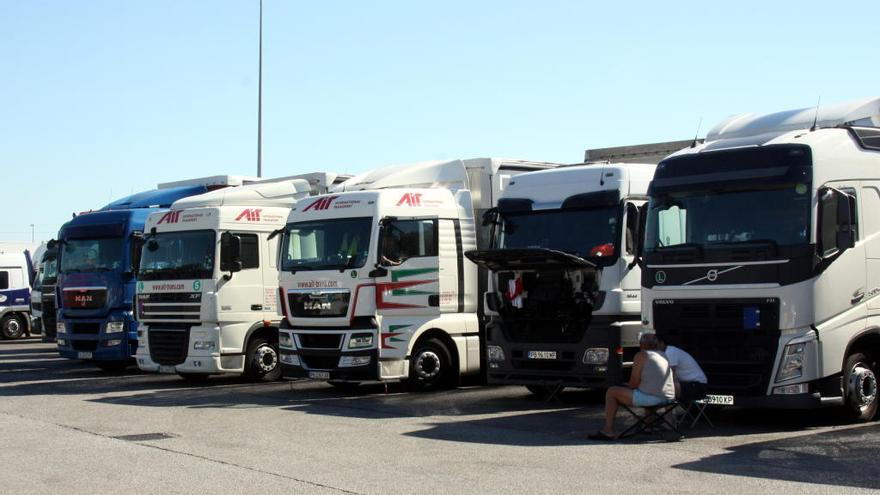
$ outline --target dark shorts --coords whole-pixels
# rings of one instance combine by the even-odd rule
[[[688,402],[705,398],[707,394],[707,384],[696,382],[680,382],[680,392],[679,401],[684,402]]]

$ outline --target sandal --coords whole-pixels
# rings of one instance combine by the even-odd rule
[[[614,441],[618,438],[611,436],[607,435],[607,434],[600,430],[599,430],[594,433],[588,435],[588,439],[598,441],[602,441],[607,442]]]

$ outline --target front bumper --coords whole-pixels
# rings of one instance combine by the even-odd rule
[[[331,380],[360,381],[373,381],[382,379],[380,360],[378,328],[372,327],[338,328],[291,328],[283,321],[279,332],[289,335],[293,342],[292,346],[279,345],[280,361],[283,378],[315,378]],[[349,342],[355,334],[370,334],[372,338],[372,346],[363,348],[349,349]],[[399,376],[402,372],[396,368],[401,368],[399,361],[393,364],[389,361],[387,365],[394,369],[393,373],[385,372],[389,376]],[[368,358],[368,363],[361,365],[352,365],[344,361]]]
[[[333,367],[309,367],[306,363],[309,356],[315,356],[315,351],[305,351],[305,357],[297,351],[284,349],[280,351],[282,378],[318,378],[326,380],[355,381],[375,381],[380,380],[378,363],[378,350],[374,349],[370,350],[353,352],[344,354],[346,356],[370,357],[370,363],[362,366],[341,367],[337,365]],[[299,366],[285,363],[286,356],[295,356],[301,360]],[[344,355],[338,352],[331,356],[336,358],[336,363]]]
[[[137,350],[137,334],[135,329],[136,323],[130,320],[88,319],[62,319],[66,327],[65,333],[56,335],[58,344],[59,356],[70,359],[84,359],[98,361],[129,361]],[[125,331],[117,333],[108,334],[103,331],[108,321],[126,321]],[[76,329],[75,324],[81,326],[97,325],[97,332],[81,332]],[[111,341],[121,341],[116,343]]]
[[[150,342],[151,336],[155,337],[154,332],[167,335],[169,331],[161,322],[141,323],[139,334],[140,344],[135,359],[138,366],[141,370],[149,372],[173,373],[208,374],[241,374],[244,370],[244,354],[238,352],[225,354],[218,351],[221,347],[221,327],[215,322],[205,322],[187,327],[185,330],[179,330],[181,336],[172,346],[173,359],[169,360],[167,339],[159,350],[151,347]],[[197,342],[213,343],[213,349],[195,349]],[[154,356],[151,352],[161,352]]]

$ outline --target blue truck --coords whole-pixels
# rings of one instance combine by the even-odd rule
[[[137,347],[137,326],[133,313],[133,302],[136,291],[136,271],[144,238],[144,226],[149,214],[169,208],[174,201],[222,187],[244,183],[247,179],[219,176],[159,185],[158,189],[138,193],[113,202],[98,210],[79,214],[61,228],[57,242],[59,250],[57,284],[55,289],[57,309],[57,345],[60,355],[64,358],[86,360],[105,370],[120,370],[130,364]]]

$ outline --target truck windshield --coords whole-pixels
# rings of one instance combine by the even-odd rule
[[[369,217],[351,218],[289,223],[282,247],[282,270],[287,271],[358,268],[364,266],[368,257],[373,220]]]
[[[123,238],[100,238],[98,239],[69,239],[64,241],[62,250],[60,271],[64,273],[85,272],[115,271],[122,268],[123,256]]]
[[[761,188],[673,192],[652,196],[650,200],[645,241],[646,252],[662,252],[666,248],[695,249],[742,245],[747,244],[755,245],[764,244],[776,247],[808,244],[810,233],[811,196],[807,184],[774,185]]]
[[[503,224],[498,230],[496,245],[500,248],[512,249],[521,248],[545,248],[565,252],[593,260],[602,258],[615,259],[619,236],[619,210],[617,205],[590,209],[532,211],[502,215]]]
[[[56,257],[44,259],[39,266],[39,274],[34,283],[34,289],[42,289],[44,284],[53,285],[57,282],[57,268]]]
[[[145,280],[204,279],[211,278],[213,274],[215,253],[216,235],[215,231],[205,231],[169,232],[156,234],[147,238],[142,251],[138,279]]]

